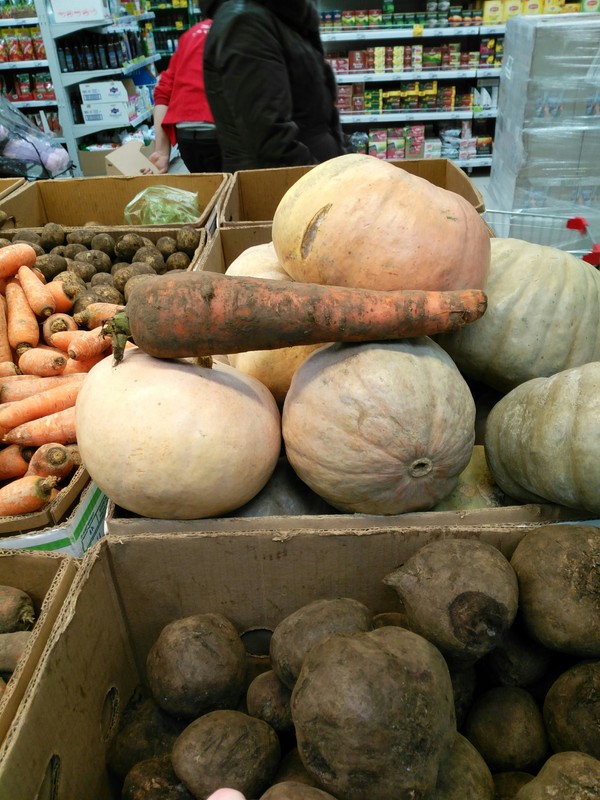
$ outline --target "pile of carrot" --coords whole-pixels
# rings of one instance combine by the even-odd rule
[[[111,338],[102,332],[102,323],[123,307],[105,303],[96,303],[76,315],[70,313],[75,302],[62,289],[62,281],[47,281],[35,267],[36,251],[24,241],[0,247],[0,517],[37,512],[53,499],[80,463],[75,433],[75,401],[86,375],[94,364],[111,354]]]

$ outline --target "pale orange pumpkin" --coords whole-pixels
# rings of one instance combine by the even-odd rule
[[[305,174],[286,192],[275,211],[272,229],[273,242],[280,264],[296,281],[387,290],[421,289],[420,290],[484,289],[490,259],[490,236],[487,227],[474,207],[461,196],[405,171],[387,162],[362,154],[347,154],[322,163]]]
[[[283,407],[282,426],[287,458],[299,477],[315,492],[338,510],[357,513],[392,514],[429,509],[452,492],[471,457],[474,441],[475,403],[466,382],[448,355],[429,338],[422,337],[391,342],[324,346],[308,357],[295,373]]]
[[[230,365],[259,380],[271,391],[277,402],[281,407],[289,387],[291,379],[295,371],[308,355],[322,345],[301,345],[270,350],[255,350],[227,355]],[[274,249],[273,242],[264,244],[256,245],[248,248],[232,261],[226,271],[227,275],[258,277],[264,279],[293,280],[280,264]]]

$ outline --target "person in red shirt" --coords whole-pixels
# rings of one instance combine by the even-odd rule
[[[207,19],[194,25],[180,37],[175,51],[170,60],[167,70],[161,73],[154,90],[154,115],[155,149],[149,158],[162,174],[168,171],[172,146],[177,143],[182,160],[190,172],[222,172],[221,156],[214,123],[204,88],[203,69],[204,44],[212,21]]]

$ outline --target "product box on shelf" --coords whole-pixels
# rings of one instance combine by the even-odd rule
[[[275,210],[286,191],[301,177],[313,168],[312,166],[299,166],[295,167],[237,171],[233,176],[221,199],[219,207],[219,226],[224,227],[253,224],[268,224],[272,222]],[[426,161],[395,161],[391,162],[397,167],[426,179],[438,186],[454,191],[467,199],[481,214],[485,209],[483,197],[465,172],[448,159],[433,158]]]
[[[9,800],[29,800],[40,795],[40,787],[50,784],[54,772],[61,777],[52,784],[54,800],[81,798],[117,800],[120,795],[106,768],[106,750],[118,727],[128,701],[145,685],[145,660],[162,627],[172,620],[197,613],[221,613],[229,619],[240,633],[254,628],[270,632],[287,615],[313,599],[351,597],[367,605],[375,613],[397,609],[397,595],[382,579],[426,543],[445,537],[476,538],[498,547],[508,558],[528,530],[527,526],[463,527],[430,526],[405,529],[395,521],[380,520],[375,528],[359,521],[350,527],[276,529],[267,527],[252,532],[242,531],[233,521],[221,535],[178,532],[173,535],[106,537],[86,554],[40,664],[33,677],[20,712],[0,750],[0,784]]]
[[[30,681],[77,570],[77,561],[64,554],[23,552],[0,549],[0,584],[12,586],[23,590],[31,597],[35,612],[36,620],[31,632],[27,646],[0,699],[0,742],[3,741],[18,711]]]
[[[83,83],[79,84],[79,88],[81,97],[83,103],[113,103],[119,101],[125,101],[136,92],[136,85],[132,80],[127,78],[121,81],[112,80],[110,81],[100,81],[89,83]]]
[[[162,174],[134,176],[103,176],[62,180],[42,180],[24,184],[0,200],[0,208],[7,216],[1,235],[10,229],[40,227],[50,221],[69,227],[81,226],[92,221],[101,226],[122,226],[127,224],[124,217],[125,207],[143,190],[153,186],[166,186],[198,194],[199,217],[192,223],[194,227],[208,227],[216,223],[217,205],[231,177],[226,173],[202,173],[198,174]]]

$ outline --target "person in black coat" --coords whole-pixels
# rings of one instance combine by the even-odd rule
[[[333,72],[325,60],[319,33],[319,15],[312,0],[206,0],[200,3],[202,12],[213,20],[204,50],[204,74],[205,86],[223,156],[223,170],[227,172],[248,169],[317,164],[346,152],[335,103],[336,87]]]

